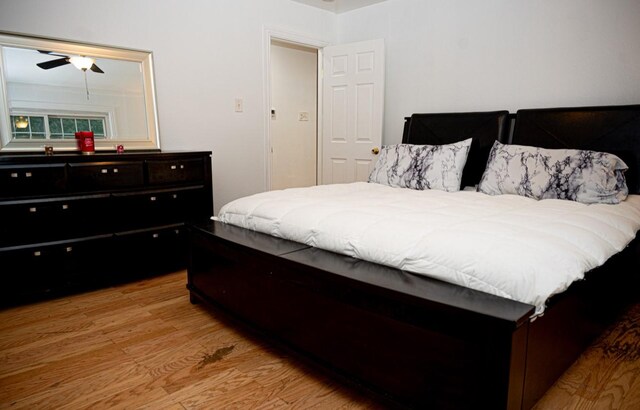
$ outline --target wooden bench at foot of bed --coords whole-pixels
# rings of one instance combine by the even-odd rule
[[[192,302],[203,301],[243,322],[261,334],[334,372],[402,405],[425,408],[530,408],[588,345],[611,322],[630,294],[621,294],[630,287],[610,276],[624,277],[626,258],[639,257],[638,237],[628,249],[606,263],[607,272],[591,271],[589,280],[577,282],[566,292],[553,298],[544,316],[530,322],[533,306],[387,267],[355,259],[217,222],[191,227],[188,284]]]

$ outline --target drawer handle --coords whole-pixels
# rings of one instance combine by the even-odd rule
[[[108,169],[101,169],[101,173],[105,174],[108,173]]]
[[[41,256],[41,251],[35,251],[34,250],[33,255],[37,257],[40,256]]]
[[[34,213],[38,212],[37,211],[37,208],[35,207],[30,207],[29,210],[29,212]]]
[[[159,234],[158,233],[154,233],[153,235],[152,233],[152,238],[154,238],[154,239],[159,237]]]
[[[16,172],[12,173],[11,174],[11,178],[17,178],[19,177],[18,173],[14,173]]]
[[[175,165],[171,165],[171,169],[173,170],[177,169],[177,166]]]
[[[25,178],[26,176],[27,178],[32,177],[32,173],[30,172],[26,172],[25,174]]]
[[[66,252],[72,252],[73,248],[74,247],[68,246],[70,247],[66,247]]]
[[[177,235],[181,232],[177,229],[173,231],[175,232],[174,233]]]
[[[65,204],[63,204],[62,207],[63,210],[67,210],[69,207],[69,205]]]
[[[184,169],[184,165],[180,165],[180,169]]]
[[[172,197],[173,199],[177,199],[178,195],[177,194],[173,194]]]
[[[118,168],[114,168],[113,171],[113,173],[118,173]]]
[[[156,201],[157,198],[155,196],[151,196],[150,199],[150,201]]]

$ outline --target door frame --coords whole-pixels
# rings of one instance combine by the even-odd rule
[[[271,145],[271,44],[272,40],[299,45],[317,50],[317,91],[316,112],[317,116],[316,127],[317,154],[316,163],[316,184],[321,183],[322,171],[322,137],[322,96],[322,49],[326,46],[330,44],[329,42],[298,33],[275,27],[265,26],[263,30],[263,69],[264,93],[263,97],[264,111],[263,115],[264,121],[264,138],[265,144],[264,148],[265,158],[265,186],[267,191],[271,190],[271,182],[272,156],[270,151]]]

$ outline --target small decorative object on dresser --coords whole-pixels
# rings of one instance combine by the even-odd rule
[[[80,131],[75,133],[75,137],[78,142],[78,147],[82,154],[91,155],[95,153],[94,133],[91,131]]]
[[[83,287],[180,269],[186,267],[186,223],[208,219],[213,214],[210,152],[137,152],[124,154],[98,153],[92,156],[66,153],[53,156],[41,155],[0,155],[0,214],[3,221],[0,225],[0,269],[3,279],[0,295],[4,305]]]

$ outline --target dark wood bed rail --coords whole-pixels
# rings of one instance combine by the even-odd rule
[[[637,237],[625,251],[613,257],[608,264],[589,273],[589,280],[577,282],[564,294],[556,296],[543,316],[531,322],[532,306],[422,276],[375,264],[217,222],[190,227],[189,288],[193,302],[203,301],[259,332],[274,343],[284,346],[329,370],[403,406],[419,408],[531,408],[550,386],[593,340],[613,321],[620,310],[635,296],[632,264],[640,253],[640,241]]]
[[[532,306],[421,276],[340,255],[216,222],[193,227],[191,233],[191,260],[188,286],[194,301],[203,300],[259,330],[273,340],[374,391],[388,395],[390,399],[408,407],[468,408],[482,402],[492,408],[520,408],[524,382],[527,338]]]

